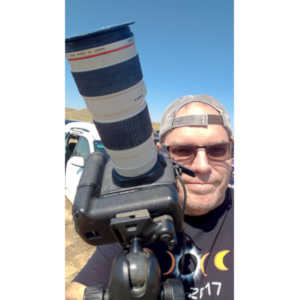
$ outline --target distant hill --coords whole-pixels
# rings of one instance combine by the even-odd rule
[[[91,115],[87,109],[76,110],[76,109],[66,107],[65,112],[65,119],[70,120],[79,120],[81,121],[92,122],[93,120]],[[152,122],[152,126],[154,130],[159,130],[160,128],[160,124],[158,123]]]
[[[65,118],[68,120],[78,120],[82,121],[91,122],[93,121],[92,117],[88,110],[86,109],[77,110],[72,108],[66,108],[65,111]]]

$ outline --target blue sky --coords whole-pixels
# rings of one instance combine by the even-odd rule
[[[233,88],[233,0],[188,0],[184,1],[168,0],[159,1],[121,0],[91,0],[87,1],[77,0],[66,0],[66,23],[65,32],[66,38],[95,31],[106,25],[115,25],[129,21],[134,21],[131,30],[135,37],[136,47],[139,55],[147,91],[146,99],[149,109],[152,121],[159,122],[166,106],[178,97],[190,94],[208,94],[213,96],[224,104],[230,115],[233,124],[233,103],[234,99]],[[79,93],[71,75],[69,66],[66,60],[66,106],[78,109],[85,108],[85,103]]]

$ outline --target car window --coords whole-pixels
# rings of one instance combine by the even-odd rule
[[[75,148],[79,138],[79,136],[76,136],[69,133],[66,133],[65,140],[65,164],[66,166],[67,162],[72,155],[73,152]]]
[[[80,156],[84,158],[85,159],[89,156],[90,152],[90,149],[88,141],[85,137],[81,136],[78,141],[74,150],[72,154],[72,156]]]
[[[104,149],[105,151],[103,143],[101,141],[95,140],[94,143],[95,152],[102,152]]]
[[[108,154],[102,142],[98,140],[95,140],[94,142],[94,146],[95,152],[102,152],[106,154],[107,156]]]

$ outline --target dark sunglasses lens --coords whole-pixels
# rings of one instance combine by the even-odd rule
[[[173,146],[175,147],[170,147],[170,152],[174,155],[181,158],[186,157],[188,157],[192,155],[194,151],[195,150],[191,147],[187,146]]]
[[[214,145],[207,147],[207,155],[213,158],[216,158],[223,159],[223,158],[228,156],[229,150],[229,145],[227,144],[221,144],[217,145]]]

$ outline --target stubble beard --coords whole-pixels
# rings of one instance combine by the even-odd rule
[[[216,208],[222,204],[225,199],[225,194],[228,184],[223,183],[225,184],[222,186],[211,188],[204,188],[202,191],[194,192],[190,190],[188,184],[186,187],[187,197],[185,207],[185,214],[192,216],[198,216],[203,215]],[[179,190],[179,201],[183,207],[183,192],[182,187]]]

